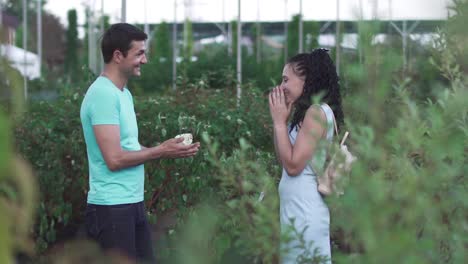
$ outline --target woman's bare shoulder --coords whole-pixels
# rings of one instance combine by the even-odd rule
[[[319,105],[311,105],[308,109],[306,113],[305,119],[304,117],[304,122],[317,122],[321,124],[326,124],[327,119],[325,113]]]

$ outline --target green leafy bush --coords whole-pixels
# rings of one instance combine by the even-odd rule
[[[88,171],[85,144],[79,118],[79,109],[83,94],[76,93],[53,102],[44,102],[32,103],[27,114],[17,122],[15,132],[18,150],[32,165],[39,183],[40,193],[37,223],[35,227],[35,234],[39,251],[45,250],[50,243],[71,237],[81,224],[88,186]],[[142,145],[153,146],[182,132],[192,132],[195,140],[200,141],[202,133],[206,132],[221,143],[219,150],[229,155],[241,137],[249,139],[258,149],[271,151],[270,140],[268,114],[265,97],[256,91],[246,92],[246,99],[238,110],[234,94],[227,90],[214,90],[192,89],[159,98],[135,98],[136,111]],[[209,165],[206,147],[192,159],[178,160],[161,160],[147,163],[145,167],[146,177],[145,200],[157,219],[158,214],[170,209],[193,206],[205,193],[213,191],[212,176],[213,166]]]

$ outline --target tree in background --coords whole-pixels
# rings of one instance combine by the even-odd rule
[[[451,36],[450,43],[451,47],[456,51],[458,56],[455,57],[456,62],[460,67],[460,71],[467,75],[468,71],[468,52],[466,52],[466,44],[468,40],[467,34],[459,34],[466,31],[466,25],[468,25],[468,1],[464,0],[454,0],[453,6],[449,8],[458,15],[449,18],[448,23],[446,30],[448,35]]]
[[[149,54],[148,63],[142,67],[142,73],[141,77],[131,79],[129,84],[132,89],[136,90],[136,94],[141,93],[139,92],[153,93],[157,91],[163,91],[170,87],[172,82],[172,44],[169,26],[166,22],[162,22],[157,27],[153,34],[152,40],[150,44],[151,46]]]
[[[190,63],[193,53],[193,37],[192,24],[190,20],[189,19],[185,19],[184,24],[184,60],[189,63]]]
[[[43,60],[47,65],[49,70],[60,71],[64,62],[65,58],[65,41],[63,37],[65,34],[65,30],[64,26],[60,23],[59,18],[49,13],[43,11],[42,17],[43,19],[42,25],[43,55]],[[34,14],[34,21],[31,30],[35,29],[33,35],[35,41],[37,37],[35,27],[36,29],[36,20]]]
[[[314,49],[319,47],[318,38],[319,38],[320,30],[320,24],[316,21],[304,21],[304,42],[305,40],[304,47],[304,51],[309,52]]]
[[[66,33],[66,45],[65,66],[65,70],[67,74],[71,81],[75,81],[77,76],[78,68],[78,41],[77,18],[77,13],[75,9],[73,9],[68,11],[68,27]]]
[[[288,23],[288,32],[287,39],[288,55],[287,57],[289,58],[293,56],[298,53],[299,38],[298,37],[299,32],[298,29],[300,17],[300,15],[294,15],[292,18],[291,22]]]
[[[150,54],[151,55],[151,59],[155,59],[159,61],[169,61],[172,57],[171,41],[169,29],[169,25],[164,21],[158,25],[153,37]]]
[[[184,20],[183,43],[183,55],[182,53],[183,60],[179,67],[178,76],[182,76],[183,77],[178,80],[179,81],[181,86],[184,87],[188,85],[187,81],[189,81],[188,75],[188,71],[189,71],[192,64],[193,46],[193,36],[192,25],[191,21],[187,18]]]
[[[318,39],[320,28],[319,22],[311,21],[303,21],[303,42],[304,52],[309,52],[313,49],[318,47]],[[287,38],[288,48],[288,58],[293,56],[298,53],[299,45],[299,27],[300,15],[293,15],[291,22],[288,23],[288,34]]]
[[[255,54],[257,63],[260,63],[262,59],[262,38],[261,40],[262,35],[262,31],[261,24],[258,22],[257,22],[254,27],[251,28],[251,37],[253,45],[253,49]]]
[[[237,57],[237,43],[238,39],[237,30],[237,21],[234,20],[230,22],[231,24],[231,41],[232,53],[232,57],[235,58]]]

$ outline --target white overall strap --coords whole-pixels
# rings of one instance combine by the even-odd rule
[[[325,113],[327,117],[327,121],[330,115],[334,126],[334,130],[336,134],[337,137],[338,135],[338,130],[335,117],[333,112],[331,108],[328,104],[324,103],[321,106]]]
[[[337,137],[338,135],[338,130],[336,120],[333,112],[331,108],[328,104],[325,103],[321,105],[330,112],[333,119],[334,127],[336,135]],[[345,142],[350,132],[346,131],[340,143],[340,146],[342,146]],[[327,113],[327,111],[324,112]]]

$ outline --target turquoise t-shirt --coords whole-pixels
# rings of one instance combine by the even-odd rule
[[[120,129],[120,143],[123,150],[128,151],[135,151],[142,150],[138,140],[138,130],[132,95],[125,87],[123,91],[118,88],[107,78],[102,76],[97,78],[93,84],[89,87],[81,106],[80,116],[86,144],[89,167],[89,189],[87,202],[91,204],[104,205],[111,205],[141,202],[144,198],[144,165],[135,166],[116,171],[110,171],[107,166],[96,140],[93,129],[93,125],[119,125]]]

